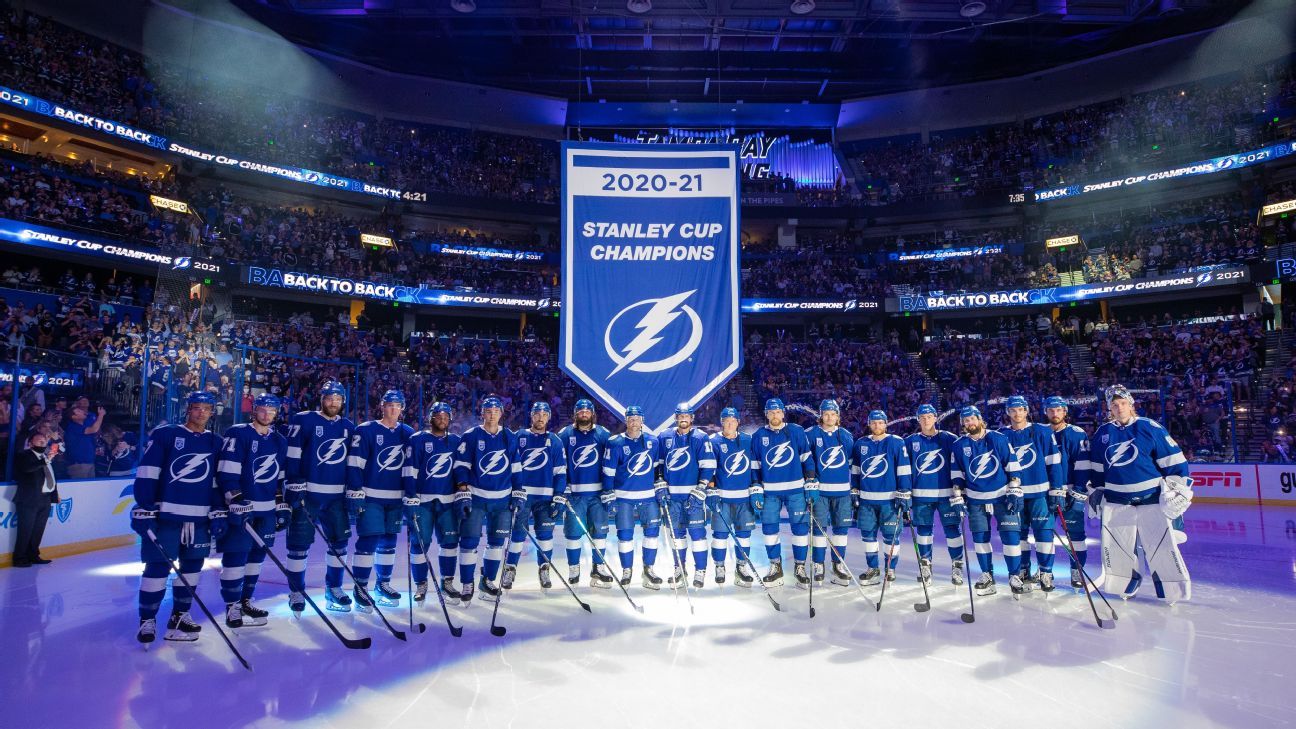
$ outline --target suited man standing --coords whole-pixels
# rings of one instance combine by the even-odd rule
[[[48,564],[51,560],[40,558],[39,549],[49,515],[51,505],[59,502],[56,480],[50,462],[58,454],[58,444],[48,445],[48,437],[38,431],[30,437],[27,448],[16,454],[14,465],[14,478],[17,487],[14,498],[17,521],[17,537],[13,554],[13,566],[21,568],[39,564]]]

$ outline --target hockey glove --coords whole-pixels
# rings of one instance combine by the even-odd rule
[[[958,489],[954,489],[949,501],[950,508],[961,517],[966,513],[966,504],[962,492]]]
[[[276,505],[275,516],[275,531],[283,531],[287,529],[290,523],[293,511],[292,507],[286,503],[280,503]]]
[[[806,499],[808,505],[813,506],[817,499],[819,491],[819,481],[815,478],[805,479],[804,486],[804,491]]]
[[[1089,518],[1097,519],[1101,518],[1102,509],[1101,506],[1103,499],[1105,489],[1099,488],[1090,491],[1088,495],[1087,507],[1087,511]]]
[[[1022,488],[1019,480],[1015,479],[1009,481],[1006,488],[1005,501],[1005,509],[1007,514],[1016,514],[1022,512],[1024,497]]]
[[[1063,506],[1064,511],[1071,511],[1079,506],[1082,510],[1088,499],[1088,493],[1072,488],[1067,490],[1065,500]]]
[[[709,509],[713,511],[719,507],[720,503],[720,493],[718,488],[713,483],[705,490],[706,496],[706,503]]]
[[[402,510],[406,520],[412,524],[415,515],[419,509],[422,502],[420,496],[416,495],[414,496],[406,496],[402,498],[403,509]]]
[[[226,511],[218,510],[213,510],[208,513],[210,535],[213,542],[219,542],[229,531],[228,515]]]
[[[1054,507],[1063,506],[1066,499],[1066,490],[1062,488],[1051,488],[1046,492],[1047,504],[1051,511]]]
[[[472,496],[469,491],[465,490],[456,492],[454,498],[454,505],[459,515],[460,519],[467,519],[472,510]]]
[[[150,510],[137,505],[131,513],[131,529],[143,538],[149,530],[154,529],[158,512],[155,510]]]
[[[358,518],[364,511],[365,495],[363,490],[346,490],[346,504],[347,510],[352,519]]]
[[[1160,497],[1162,511],[1167,519],[1175,520],[1182,516],[1187,510],[1191,504],[1192,499],[1191,480],[1180,476],[1167,476],[1162,481],[1162,489]]]
[[[520,510],[525,506],[527,499],[527,492],[525,488],[515,487],[511,493],[511,498],[510,509],[514,511]]]
[[[690,491],[689,504],[691,510],[705,506],[707,495],[705,483],[699,483]]]
[[[903,514],[909,511],[912,501],[910,492],[897,490],[893,493],[892,498],[893,507],[899,512]]]
[[[605,507],[610,507],[614,504],[616,497],[614,491],[610,490],[600,491],[599,500]]]
[[[749,500],[753,509],[756,513],[757,518],[759,519],[765,503],[763,485],[759,484],[753,484],[748,488]]]
[[[654,492],[655,497],[659,502],[664,500],[667,496],[669,492],[667,484],[664,479],[658,479],[654,484]]]
[[[304,504],[307,487],[305,483],[288,483],[285,488],[284,497],[286,503],[292,508],[296,508]]]
[[[251,503],[244,499],[239,500],[229,504],[228,511],[229,527],[233,529],[241,529],[253,509]]]
[[[852,511],[858,510],[862,500],[860,488],[852,488],[850,491],[850,495]]]
[[[568,500],[565,495],[560,494],[556,494],[552,499],[550,514],[551,519],[557,520],[565,510]]]

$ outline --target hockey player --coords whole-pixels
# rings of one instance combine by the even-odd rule
[[[1066,495],[1061,458],[1051,429],[1047,426],[1029,421],[1028,401],[1022,396],[1012,396],[1004,403],[1010,426],[999,429],[1007,438],[1016,455],[1020,469],[1017,476],[1022,480],[1023,502],[1020,544],[1025,545],[1018,573],[1028,589],[1037,583],[1044,592],[1050,592],[1055,588],[1052,571],[1054,556],[1054,538],[1052,509],[1063,504]],[[1035,539],[1034,548],[1038,557],[1039,571],[1035,576],[1031,574],[1028,536],[1033,532]]]
[[[293,509],[286,540],[287,552],[286,566],[289,576],[289,605],[296,616],[305,610],[305,573],[307,556],[317,534],[314,523],[318,524],[326,539],[327,552],[325,577],[327,609],[339,612],[350,612],[352,600],[342,588],[343,564],[351,535],[351,530],[344,493],[346,485],[348,448],[356,427],[351,420],[341,415],[345,400],[345,390],[338,382],[328,382],[321,388],[319,410],[296,413],[288,430],[286,501]]]
[[[426,557],[434,532],[438,544],[442,591],[447,599],[458,600],[460,596],[455,588],[454,573],[457,565],[461,523],[471,511],[471,492],[457,486],[453,477],[453,462],[461,437],[449,432],[453,409],[445,402],[436,402],[429,409],[428,428],[411,436],[406,452],[402,481],[407,524],[411,536],[409,557],[415,586],[414,596],[415,602],[423,602],[427,593],[428,568]]]
[[[1089,459],[1091,485],[1094,489],[1089,500],[1091,511],[1100,508],[1103,528],[1102,551],[1107,583],[1120,591],[1123,599],[1134,597],[1143,579],[1136,550],[1140,545],[1158,597],[1166,598],[1171,604],[1191,598],[1191,580],[1172,532],[1171,521],[1180,518],[1192,502],[1191,480],[1184,455],[1171,435],[1156,421],[1137,416],[1132,395],[1123,385],[1113,385],[1106,390],[1105,397],[1111,420],[1098,428],[1092,438]]]
[[[877,535],[880,527],[888,555],[885,576],[888,581],[894,581],[899,555],[898,548],[901,518],[907,518],[911,502],[911,466],[903,439],[887,432],[887,416],[882,410],[872,410],[868,416],[869,434],[855,441],[851,468],[856,482],[850,496],[856,504],[856,522],[864,541],[868,569],[859,576],[861,584],[871,585],[880,583]]]
[[[818,584],[823,580],[827,545],[830,539],[835,551],[832,568],[834,584],[849,585],[851,578],[848,567],[836,559],[839,554],[844,560],[850,527],[854,525],[854,510],[851,497],[852,479],[851,461],[855,440],[851,433],[840,425],[840,406],[835,400],[827,399],[821,402],[819,424],[810,428],[806,433],[815,460],[820,483],[819,496],[815,503],[814,513],[812,556],[814,578]],[[830,526],[832,531],[831,538],[822,532]]]
[[[736,408],[728,407],[721,410],[721,432],[710,437],[712,450],[717,462],[714,478],[714,493],[708,493],[712,514],[712,560],[715,565],[714,582],[719,585],[725,582],[725,563],[729,533],[728,527],[732,525],[737,555],[735,584],[740,587],[751,587],[756,576],[750,569],[750,540],[755,518],[752,500],[756,493],[753,476],[751,449],[751,436],[738,432],[739,414]]]
[[[914,503],[912,514],[920,558],[919,577],[924,582],[930,582],[933,547],[933,531],[935,516],[939,514],[948,553],[951,559],[951,582],[956,585],[964,584],[964,545],[960,527],[965,508],[961,494],[956,494],[951,483],[952,446],[957,438],[953,433],[936,429],[937,411],[931,404],[922,404],[917,410],[917,420],[920,430],[905,439],[913,470],[912,493]]]
[[[169,560],[176,560],[180,572],[191,586],[196,586],[205,559],[210,551],[212,540],[222,538],[229,528],[223,495],[215,483],[216,458],[220,448],[220,437],[206,429],[217,400],[211,393],[196,390],[186,397],[186,422],[182,425],[161,425],[151,432],[134,481],[135,505],[131,514],[131,528],[142,537],[141,558],[144,565],[139,592],[139,626],[136,640],[147,645],[156,638],[156,618],[170,571]],[[171,641],[197,641],[201,629],[190,617],[188,611],[193,599],[192,592],[177,579],[172,587],[173,607],[164,638]],[[150,530],[156,538],[157,545],[148,536]]]
[[[528,523],[534,523],[535,537],[541,551],[537,556],[540,586],[544,589],[552,588],[550,569],[556,520],[566,503],[567,471],[565,451],[557,435],[547,431],[547,427],[552,414],[550,406],[544,402],[535,402],[531,409],[531,427],[516,433],[518,469],[514,472],[511,508],[514,513],[510,543],[500,588],[511,589],[520,557],[527,540]]]
[[[662,581],[653,568],[657,556],[661,517],[659,501],[668,495],[664,480],[655,480],[660,463],[659,442],[657,437],[643,431],[643,410],[637,406],[628,406],[625,411],[625,432],[608,439],[603,460],[603,492],[615,494],[609,517],[616,522],[620,563],[622,568],[620,582],[624,587],[630,583],[633,565],[634,529],[637,522],[641,527],[643,535],[641,550],[643,587],[654,590],[660,589]]]
[[[1066,401],[1054,395],[1045,400],[1045,413],[1061,456],[1066,495],[1063,507],[1064,525],[1076,557],[1070,557],[1070,573],[1071,587],[1082,591],[1084,587],[1082,570],[1087,561],[1087,550],[1084,513],[1088,490],[1088,461],[1090,446],[1088,438],[1082,428],[1066,422],[1068,407]]]
[[[1015,453],[1004,434],[987,430],[979,408],[968,405],[959,412],[964,434],[954,442],[951,481],[956,494],[961,492],[967,501],[969,526],[982,575],[974,586],[980,596],[996,593],[990,537],[990,516],[994,517],[999,531],[1011,589],[1015,596],[1027,591],[1019,574],[1022,491],[1019,475],[1020,467]]]
[[[716,461],[710,442],[703,432],[693,428],[694,409],[686,403],[680,403],[675,410],[676,429],[659,436],[662,461],[662,474],[669,492],[667,504],[676,548],[674,575],[668,580],[671,585],[683,585],[685,578],[686,550],[685,533],[691,542],[695,570],[693,584],[696,589],[703,588],[707,562],[706,519],[706,491],[715,473]]]
[[[472,494],[472,508],[468,518],[463,521],[459,546],[460,598],[465,606],[473,598],[478,545],[485,524],[487,543],[481,578],[483,599],[493,601],[498,599],[500,592],[496,584],[500,563],[504,556],[504,545],[511,532],[512,514],[509,507],[513,475],[518,470],[515,434],[501,424],[504,403],[497,397],[488,395],[480,404],[481,424],[465,431],[456,452],[454,470],[456,484],[470,489]]]
[[[348,456],[346,506],[355,519],[357,537],[352,567],[356,582],[353,594],[357,610],[368,613],[372,610],[374,600],[379,606],[388,607],[397,605],[401,596],[390,583],[394,562],[396,538],[399,533],[404,495],[403,470],[406,448],[413,433],[412,428],[400,421],[405,405],[403,393],[388,389],[381,397],[382,419],[367,421],[358,426],[352,438]],[[371,569],[377,572],[376,592],[371,594],[367,588]]]
[[[576,516],[589,532],[592,541],[591,548],[606,558],[606,540],[608,524],[607,508],[615,499],[614,493],[602,491],[602,459],[606,444],[611,435],[605,427],[596,424],[593,401],[581,398],[574,404],[573,423],[560,430],[558,435],[564,446],[568,472],[567,498]],[[564,523],[567,563],[569,568],[568,581],[572,584],[579,583],[582,532],[577,520],[568,514]],[[595,558],[591,573],[591,585],[610,590],[614,577],[605,565]]]
[[[757,492],[753,496],[753,504],[759,515],[771,569],[762,580],[768,587],[783,585],[782,554],[779,533],[782,510],[786,509],[792,534],[795,579],[798,587],[805,588],[810,584],[805,564],[808,551],[809,517],[807,509],[812,507],[817,497],[819,485],[815,465],[804,430],[798,425],[784,422],[784,405],[781,399],[771,398],[765,402],[766,424],[752,434],[752,464]]]
[[[272,394],[262,394],[253,401],[252,422],[233,426],[226,431],[218,463],[216,481],[228,506],[230,530],[216,545],[222,553],[221,592],[226,605],[226,626],[233,628],[266,625],[269,612],[251,603],[267,549],[273,546],[276,531],[287,527],[291,513],[290,507],[282,501],[287,440],[272,427],[282,402]],[[254,528],[266,547],[256,545],[244,527],[245,523]]]

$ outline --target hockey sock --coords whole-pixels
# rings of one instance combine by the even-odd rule
[[[170,570],[165,562],[146,562],[144,566],[139,589],[139,614],[141,618],[155,618],[163,599],[167,580]]]
[[[828,540],[835,549],[835,553],[840,556],[843,561],[845,559],[848,542],[848,537],[846,533],[837,533],[835,530],[833,534]],[[836,561],[836,555],[833,560]]]
[[[172,592],[173,600],[173,608],[175,612],[187,612],[190,608],[192,601],[192,593],[190,588],[185,587],[181,580],[177,579],[173,582]],[[203,558],[191,559],[183,559],[179,560],[179,569],[188,583],[196,588],[204,562]]]
[[[342,561],[347,558],[347,545],[343,543],[336,543],[329,548],[326,558],[325,583],[327,587],[341,588],[343,579],[344,569]]]
[[[878,551],[879,547],[875,537],[871,538],[864,538],[864,548],[866,556],[866,564],[869,569],[877,569],[879,565]]]
[[[989,532],[976,532],[972,534],[978,564],[982,572],[987,573],[993,573],[993,565],[992,548],[990,542],[990,536]]]
[[[1009,574],[1014,573],[1024,567],[1029,572],[1031,568],[1031,552],[1029,548],[1029,539],[1030,531],[1027,525],[1018,534],[1016,543],[1019,547],[1018,551],[1019,555],[1019,567],[1015,568],[1009,567]],[[1020,545],[1027,545],[1027,549],[1023,553],[1020,549]],[[1007,557],[1007,550],[1005,550],[1005,560]]]
[[[461,583],[466,584],[472,584],[474,579],[478,557],[476,549],[477,544],[460,544],[458,562]]]
[[[644,529],[644,537],[642,543],[642,555],[644,567],[654,566],[657,557],[659,534],[659,527],[650,527]]]
[[[933,549],[933,526],[930,524],[920,524],[916,526],[916,539],[919,555],[922,559],[931,560]]]
[[[954,535],[946,534],[946,542],[947,550],[951,560],[962,560],[964,557],[964,538],[956,531]]]
[[[794,560],[799,561],[805,561],[809,551],[809,524],[795,524],[791,526],[792,534],[792,548]]]
[[[413,581],[417,583],[425,582],[428,577],[428,568],[425,554],[419,551],[415,545],[411,542],[411,548],[408,556],[410,564],[411,573]]]
[[[633,530],[618,530],[617,534],[618,540],[619,561],[623,569],[630,568],[633,566],[633,551],[634,547],[633,540]]]
[[[489,581],[495,581],[498,575],[500,563],[504,556],[504,547],[502,543],[497,545],[491,544],[488,541],[488,545],[484,555],[482,571],[483,576]]]
[[[237,602],[242,598],[245,567],[248,558],[248,554],[244,552],[227,552],[222,555],[222,569],[220,573],[220,590],[223,601],[227,603]]]
[[[711,557],[712,561],[718,564],[723,564],[727,554],[727,546],[728,534],[716,532],[712,534],[711,545]]]
[[[456,542],[440,545],[438,560],[441,576],[446,577],[452,576],[455,570],[459,552]]]
[[[539,550],[537,554],[537,564],[542,565],[552,561],[553,553],[554,532],[550,529],[537,529],[536,534],[536,541],[539,546]]]
[[[1001,539],[1003,542],[1003,552],[1007,570],[1010,575],[1018,572],[1021,568],[1023,555],[1019,540],[1020,536],[1018,532],[1014,532],[1001,533]]]
[[[1036,535],[1035,549],[1040,571],[1046,571],[1051,572],[1054,564],[1054,549],[1053,532],[1051,529],[1041,530],[1041,533]]]
[[[509,566],[516,566],[520,561],[521,554],[523,550],[523,543],[526,539],[526,532],[515,532],[511,538],[505,563]]]
[[[375,566],[378,582],[390,581],[395,561],[395,548],[397,537],[393,534],[384,534],[378,538],[376,547]]]
[[[285,563],[289,587],[290,591],[305,592],[305,572],[307,556],[307,551],[303,549],[288,548]]]
[[[581,557],[581,549],[578,542],[569,542],[569,545],[573,543],[577,544],[578,546],[574,548],[568,546],[566,549],[566,561],[569,566],[579,566]],[[594,563],[598,563],[596,559]]]
[[[813,544],[811,552],[812,560],[817,563],[823,563],[826,558],[828,540],[826,536],[816,534],[813,537]]]
[[[244,574],[242,594],[242,599],[249,600],[253,597],[259,578],[262,568],[265,553],[261,551],[260,555],[254,554],[249,555],[249,560],[244,569]]]

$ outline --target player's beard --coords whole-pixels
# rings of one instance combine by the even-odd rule
[[[1065,423],[1065,417],[1051,417],[1050,420],[1051,425],[1057,426]]]
[[[341,405],[332,406],[328,405],[321,405],[321,412],[325,417],[332,418],[336,416],[341,412]]]
[[[582,429],[592,426],[594,420],[592,416],[574,416],[575,424]]]
[[[978,436],[982,431],[981,425],[971,426],[972,427],[964,426],[965,433],[971,436]]]

